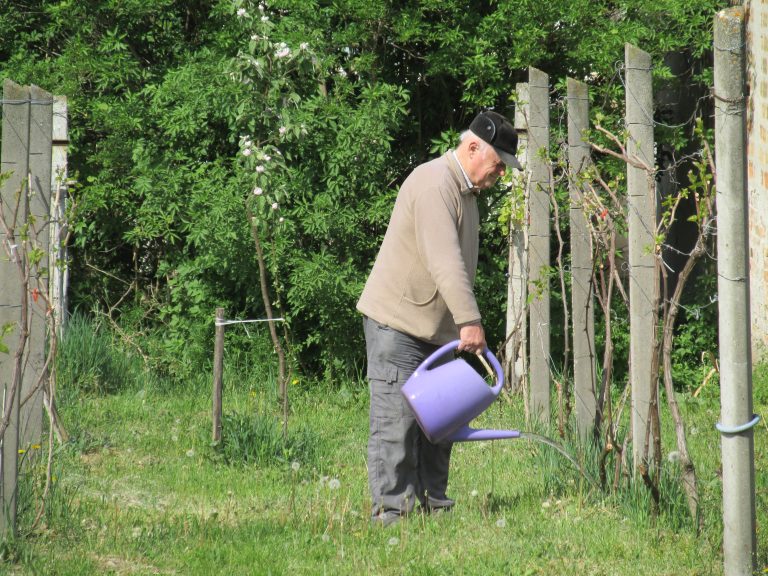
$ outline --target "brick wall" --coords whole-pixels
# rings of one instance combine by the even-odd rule
[[[750,276],[753,352],[755,359],[768,360],[768,4],[763,0],[748,0],[747,44],[749,89],[751,94],[747,118],[748,122],[748,172],[750,239]]]

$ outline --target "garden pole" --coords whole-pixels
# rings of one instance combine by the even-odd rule
[[[550,423],[550,298],[549,279],[550,257],[550,170],[548,162],[549,144],[549,87],[547,74],[531,67],[529,71],[529,94],[528,141],[526,151],[526,169],[530,175],[528,196],[530,209],[528,256],[528,294],[532,296],[530,300],[529,331],[530,369],[530,413],[542,423]]]
[[[51,269],[51,284],[50,293],[59,335],[63,335],[67,318],[68,264],[68,247],[62,243],[67,234],[67,230],[63,227],[66,217],[67,195],[67,162],[68,140],[68,104],[66,96],[55,96],[53,106],[52,160],[51,181],[52,198],[51,205],[51,249],[50,253]]]
[[[0,496],[0,539],[15,534],[16,529],[19,432],[19,411],[21,391],[21,377],[14,383],[14,356],[17,352],[17,344],[20,340],[20,327],[22,291],[16,262],[7,258],[4,248],[0,250],[0,326],[13,325],[15,329],[3,338],[3,343],[9,350],[9,354],[0,354],[0,385],[3,390],[3,415],[9,415],[8,425],[1,439],[2,445]],[[2,184],[0,195],[6,220],[10,220],[19,190],[26,190],[25,181],[29,171],[29,142],[30,100],[29,87],[23,87],[6,78],[3,85],[2,144],[0,170],[10,175]],[[4,230],[0,229],[0,241],[7,246],[9,240],[6,236]],[[8,246],[12,255],[20,256],[20,250]]]
[[[214,361],[213,366],[213,391],[212,414],[212,430],[213,442],[217,442],[221,441],[222,429],[222,392],[223,370],[224,340],[224,308],[216,308],[215,327]]]
[[[513,215],[510,219],[508,268],[508,298],[506,324],[507,345],[505,351],[505,377],[511,390],[515,393],[520,388],[522,380],[527,375],[527,316],[526,312],[527,284],[527,265],[526,250],[528,227],[526,194],[522,199],[522,206],[513,206]],[[514,123],[518,136],[518,157],[524,168],[517,175],[525,184],[526,174],[525,160],[527,144],[528,83],[517,83],[516,88],[517,99]],[[511,336],[516,329],[518,334]]]
[[[629,159],[627,165],[630,313],[630,362],[633,463],[635,471],[650,463],[645,461],[646,438],[648,439],[647,454],[649,462],[654,454],[652,437],[648,432],[653,420],[650,410],[658,385],[658,375],[652,373],[652,362],[655,318],[654,304],[659,283],[654,254],[656,219],[656,206],[655,189],[652,171],[654,167],[653,114],[651,59],[649,54],[630,44],[625,45],[626,97],[627,155]]]
[[[747,163],[746,158],[746,105],[744,7],[732,7],[717,14],[714,27],[714,72],[717,244],[721,418],[718,428],[721,432],[723,496],[723,543],[725,576],[752,575],[756,568],[756,541],[754,445],[752,425],[756,422],[752,406],[750,306],[748,253]]]
[[[34,225],[34,237],[29,239],[40,249],[41,256],[39,262],[30,264],[29,288],[32,293],[29,303],[30,327],[22,389],[22,400],[20,424],[20,447],[26,449],[31,445],[40,443],[42,434],[43,398],[43,385],[47,345],[47,317],[48,311],[44,298],[39,296],[38,286],[42,286],[42,291],[49,291],[48,276],[50,241],[50,215],[52,152],[53,95],[32,84],[29,91],[32,102],[30,110],[29,149],[29,172],[31,176],[31,188],[26,202],[30,224]],[[32,450],[27,458],[36,453]],[[24,222],[19,222],[19,230]]]
[[[570,203],[570,232],[572,283],[573,359],[575,403],[578,433],[584,441],[594,434],[596,411],[595,387],[596,383],[594,321],[594,303],[592,281],[593,260],[591,238],[584,206],[584,173],[590,165],[590,147],[583,137],[589,126],[589,111],[588,86],[584,83],[568,77],[567,82],[568,148],[568,160]]]

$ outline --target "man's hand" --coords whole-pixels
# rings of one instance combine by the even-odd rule
[[[466,325],[460,328],[460,342],[458,348],[459,351],[465,351],[473,353],[482,353],[487,346],[485,337],[484,330],[481,324],[474,324],[472,325]]]

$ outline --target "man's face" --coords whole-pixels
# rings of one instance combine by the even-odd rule
[[[476,186],[481,189],[487,189],[493,186],[501,176],[505,175],[506,166],[495,151],[492,146],[486,145],[477,150],[475,158],[474,175],[469,177]]]

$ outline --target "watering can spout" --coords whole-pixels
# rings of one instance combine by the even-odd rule
[[[447,441],[454,442],[481,441],[504,439],[512,439],[519,438],[521,434],[519,430],[476,429],[465,425],[460,428],[451,434]]]

